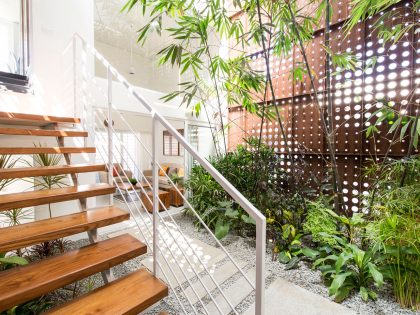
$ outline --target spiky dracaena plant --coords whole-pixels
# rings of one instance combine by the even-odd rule
[[[0,169],[13,168],[19,160],[19,158],[17,159],[12,159],[14,158],[10,155],[8,155],[0,154]],[[0,182],[0,191],[2,190],[16,180],[14,179],[1,179]]]
[[[45,190],[60,187],[58,188],[68,186],[66,182],[67,175],[52,175],[48,176],[43,176],[36,178],[32,185],[36,189]],[[62,160],[62,155],[58,154],[50,154],[41,153],[33,155],[33,163],[26,161],[29,166],[38,166],[45,167],[56,166],[60,164]],[[50,219],[52,216],[51,204],[48,204]],[[41,143],[40,145],[33,144],[37,147],[42,147]]]
[[[20,224],[21,220],[29,219],[30,215],[29,211],[20,208],[18,209],[13,209],[6,211],[2,212],[1,215],[6,218],[8,225],[12,226]],[[20,158],[14,158],[10,155],[0,155],[0,169],[12,168],[19,162]],[[9,185],[13,183],[17,179],[11,178],[13,179],[4,179],[0,180],[0,191],[7,187]]]

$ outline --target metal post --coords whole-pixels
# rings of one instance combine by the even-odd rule
[[[158,182],[158,178],[159,168],[156,160],[158,155],[157,149],[158,149],[157,141],[158,139],[158,122],[155,117],[153,112],[152,114],[153,122],[152,138],[153,136],[152,143],[152,162],[153,160],[152,175],[153,205],[153,273],[156,278],[157,276],[157,267],[158,269],[157,259],[158,251],[157,253],[158,243],[158,227],[159,221],[158,215],[159,207],[159,203],[158,188],[159,190]]]
[[[77,49],[76,44],[77,46],[77,40],[75,36],[73,36],[73,89],[74,113],[74,117],[77,117],[78,113],[77,104],[77,85],[76,87],[77,81],[77,71],[76,66],[77,60],[76,62],[77,56]]]
[[[256,221],[257,226],[256,227],[256,294],[255,315],[264,315],[265,291],[265,265],[266,243],[266,223],[265,219],[260,221]]]
[[[88,126],[88,121],[91,121],[92,117],[90,114],[91,110],[91,108],[88,104],[87,90],[88,78],[88,66],[89,68],[87,54],[88,54],[87,49],[87,45],[85,41],[84,42],[83,40],[82,45],[81,63],[82,61],[81,69],[82,67],[81,75],[82,81],[81,86],[82,94],[81,105],[78,105],[82,108],[78,109],[83,113],[83,120],[85,123],[86,129]],[[87,140],[87,138],[83,138],[86,140],[84,142],[86,147],[88,145]]]
[[[108,103],[108,117],[107,121],[108,135],[108,182],[111,186],[113,183],[113,175],[112,177],[113,171],[113,151],[112,153],[113,144],[112,123],[113,123],[112,118],[112,73],[110,68],[108,65],[107,70],[108,93],[107,97]],[[111,193],[109,196],[109,204],[112,205],[113,203],[113,196]]]

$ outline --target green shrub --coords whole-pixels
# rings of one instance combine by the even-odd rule
[[[339,235],[337,219],[331,215],[330,211],[331,211],[328,201],[324,196],[316,200],[308,203],[308,211],[306,217],[305,223],[303,225],[303,231],[311,236],[312,240],[317,243],[325,245],[336,246],[337,242],[335,238],[331,235]]]
[[[350,293],[354,290],[358,291],[364,301],[366,301],[370,298],[376,300],[377,296],[376,292],[372,289],[372,283],[377,287],[383,286],[383,274],[379,271],[375,261],[376,250],[374,248],[364,251],[354,244],[347,243],[344,239],[336,237],[337,241],[343,246],[343,251],[338,254],[333,254],[319,259],[314,263],[314,267],[318,266],[322,273],[329,283],[329,294],[334,296],[336,301],[340,302],[349,296]]]
[[[289,236],[283,237],[291,224],[299,235],[304,212],[302,200],[290,184],[290,175],[282,170],[283,159],[275,153],[273,149],[263,144],[258,147],[258,142],[254,137],[246,140],[246,146],[239,145],[236,150],[225,155],[210,160],[214,167],[218,170],[252,203],[267,216],[267,236],[273,239],[278,252],[288,247],[292,241]],[[237,205],[218,183],[200,166],[194,166],[188,179],[185,184],[190,193],[189,201],[194,208],[208,226],[214,230],[223,231],[215,234],[219,236],[226,236],[226,231],[233,229],[241,233],[255,234],[255,223],[243,209]]]
[[[368,226],[368,238],[374,244],[381,247],[384,257],[382,268],[385,278],[392,283],[395,297],[402,307],[420,309],[420,201],[420,157],[395,161],[390,161],[380,174],[376,189],[366,199],[365,204],[371,204],[371,215],[373,219]],[[378,165],[374,165],[367,171],[371,173],[377,172]]]

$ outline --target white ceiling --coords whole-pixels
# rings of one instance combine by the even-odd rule
[[[143,46],[137,43],[137,31],[148,22],[150,18],[147,13],[144,17],[138,4],[128,13],[120,13],[121,9],[127,0],[95,0],[95,40],[123,49],[129,52],[132,47],[133,52],[149,58],[154,57],[158,51],[167,46],[170,38],[164,31],[161,36],[153,34],[148,38]]]

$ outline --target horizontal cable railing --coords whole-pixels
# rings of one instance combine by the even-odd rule
[[[103,160],[108,166],[108,182],[116,184],[118,192],[122,195],[125,204],[136,221],[137,226],[153,254],[153,272],[156,277],[158,268],[162,271],[164,279],[170,287],[183,311],[187,313],[185,308],[181,301],[185,298],[194,313],[198,311],[188,297],[182,284],[188,284],[198,299],[202,311],[208,314],[208,310],[188,277],[180,267],[181,271],[186,280],[181,284],[166,258],[160,245],[162,242],[176,262],[176,258],[164,237],[160,237],[162,227],[174,241],[185,259],[193,271],[194,275],[205,290],[207,295],[215,305],[219,312],[223,313],[210,291],[203,282],[199,274],[204,271],[215,285],[217,290],[227,303],[233,313],[237,313],[234,307],[204,263],[191,246],[189,248],[204,270],[197,272],[181,245],[177,241],[166,221],[159,212],[160,207],[167,211],[169,220],[173,224],[185,243],[190,244],[181,229],[158,196],[158,172],[163,169],[157,160],[157,127],[160,123],[195,160],[201,166],[220,184],[236,203],[240,206],[256,221],[256,278],[255,284],[250,280],[192,206],[188,200],[169,176],[164,172],[168,182],[176,191],[204,228],[214,239],[218,245],[241,274],[255,291],[255,314],[264,314],[264,296],[265,280],[264,273],[266,221],[264,215],[257,209],[218,171],[188,143],[186,139],[129,84],[126,79],[121,76],[96,49],[88,45],[81,36],[75,34],[73,41],[74,93],[75,111],[79,100],[77,90],[79,86],[83,90],[81,112],[86,121],[94,121],[94,125],[86,126],[93,131],[104,130],[108,133],[106,137],[101,133],[95,133],[103,138],[101,143],[107,143],[107,149],[102,145],[98,152]],[[149,113],[153,121],[152,140],[152,150],[148,150],[121,113],[115,106],[112,99],[113,85],[114,78],[123,85],[128,93]],[[124,146],[114,144],[114,136],[113,117],[116,113],[122,120],[131,133],[135,135],[136,141],[141,145],[152,160],[152,179],[151,183],[142,173],[135,160]],[[136,179],[146,183],[146,187],[140,187],[141,194],[132,186],[131,189],[140,201],[140,208],[135,202],[133,207],[123,194],[124,189],[119,186],[112,175],[114,156],[114,152],[118,153],[121,158],[126,157],[130,160],[139,175]],[[87,92],[89,79],[87,68],[88,51],[107,69],[107,86],[104,92],[108,108],[104,109],[97,108],[93,111],[92,106],[88,106]],[[161,257],[168,266],[177,283],[177,287],[173,287],[160,262]],[[146,208],[139,194],[146,196],[147,201],[153,206],[152,214],[141,210]],[[77,45],[80,41],[82,49],[80,71],[77,62]],[[147,238],[138,222],[138,217],[142,218],[144,226],[151,237]],[[152,225],[152,229],[146,224],[143,212]],[[152,199],[146,192],[147,186],[152,192]],[[81,74],[82,83],[78,82],[78,69]],[[97,122],[110,122],[105,126]],[[129,179],[125,172],[122,177]],[[122,147],[127,152],[120,152]],[[182,292],[184,297],[177,295]],[[119,180],[123,179],[119,173]],[[116,136],[117,141],[121,140]]]

